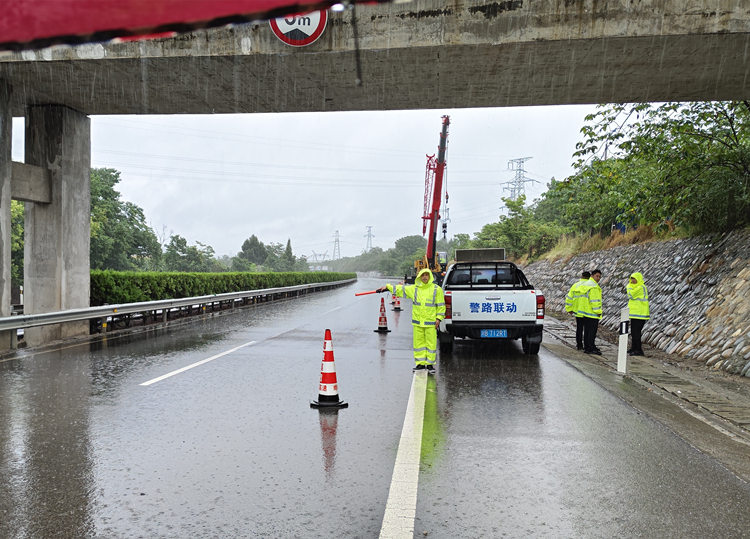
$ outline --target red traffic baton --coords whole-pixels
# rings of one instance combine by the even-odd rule
[[[355,293],[355,296],[359,296],[372,294],[379,293],[378,290],[374,290],[372,291],[368,291],[359,293]]]

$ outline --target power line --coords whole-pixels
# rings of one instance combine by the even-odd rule
[[[223,166],[238,166],[252,168],[264,168],[302,170],[314,170],[330,172],[340,171],[345,172],[368,173],[383,175],[388,174],[407,174],[411,175],[415,174],[415,169],[390,169],[338,167],[333,167],[298,165],[293,165],[282,163],[262,163],[246,161],[231,161],[220,159],[212,159],[172,155],[156,154],[92,148],[93,159],[114,165],[127,166],[138,168],[144,168],[156,170],[179,170],[169,166],[157,166],[145,164],[115,162],[102,158],[97,154],[113,154],[113,155],[164,160],[212,164],[219,164]],[[452,174],[466,175],[487,174],[497,174],[497,169],[472,169],[460,170],[452,169]],[[475,185],[479,183],[471,183]]]

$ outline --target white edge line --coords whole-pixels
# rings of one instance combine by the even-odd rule
[[[179,369],[148,381],[140,384],[142,386],[148,386],[180,373],[201,365],[226,355],[231,353],[239,349],[255,344],[258,341],[251,341],[211,357]]]
[[[404,423],[398,449],[379,539],[413,539],[416,509],[423,426],[427,381],[427,373],[423,371],[414,375]]]

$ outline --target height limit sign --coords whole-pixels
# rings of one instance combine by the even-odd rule
[[[274,34],[283,42],[291,46],[299,47],[308,45],[316,41],[323,32],[326,26],[328,17],[326,9],[313,12],[277,18],[270,21],[270,25]]]

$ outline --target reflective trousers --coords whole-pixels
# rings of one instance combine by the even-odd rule
[[[436,361],[437,341],[437,335],[436,328],[432,326],[425,327],[421,326],[413,326],[413,352],[416,365],[434,365]]]

